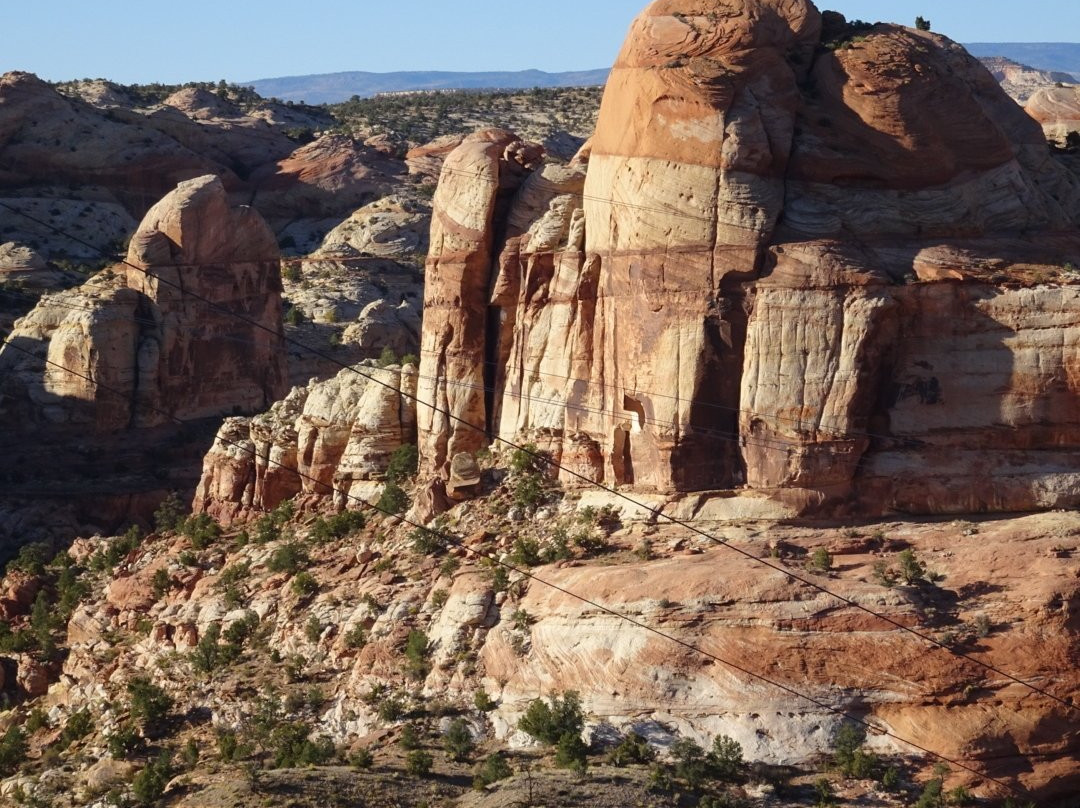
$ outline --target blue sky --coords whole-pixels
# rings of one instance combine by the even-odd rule
[[[530,3],[508,3],[503,0],[301,0],[186,0],[177,4],[142,0],[39,0],[9,8],[4,20],[0,70],[26,69],[50,80],[103,76],[121,82],[236,80],[352,70],[511,70],[533,68],[555,71],[609,66],[633,17],[647,0],[542,0]],[[967,0],[832,0],[818,4],[867,21],[886,20],[911,24],[918,13],[930,18],[935,29],[960,41],[1080,41],[1080,3],[1075,0],[1027,0],[1021,4]]]

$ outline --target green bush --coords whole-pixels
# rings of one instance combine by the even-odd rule
[[[157,804],[164,792],[165,787],[173,775],[171,753],[167,751],[163,752],[136,775],[132,782],[132,793],[138,805],[149,806]]]
[[[426,776],[430,771],[433,765],[433,759],[431,755],[422,749],[417,749],[409,752],[406,758],[406,769],[409,774],[420,777]]]
[[[910,586],[927,581],[926,568],[917,558],[913,550],[907,549],[900,553],[898,559],[900,565],[899,574],[904,583]]]
[[[106,737],[106,743],[111,757],[115,759],[124,759],[134,754],[142,746],[142,739],[135,727],[130,724],[123,724],[114,732]]]
[[[151,585],[156,599],[160,600],[172,589],[172,580],[165,568],[159,568],[152,577],[151,581]]]
[[[459,718],[451,722],[443,738],[443,746],[448,755],[456,762],[464,762],[470,758],[474,749],[474,743],[466,722]]]
[[[291,589],[298,597],[303,598],[309,597],[315,594],[319,589],[319,585],[316,579],[307,571],[301,571],[294,576],[291,585]]]
[[[631,765],[649,763],[655,759],[655,752],[649,745],[644,737],[635,732],[629,732],[619,744],[608,753],[608,761],[613,765],[620,767]]]
[[[129,712],[132,719],[141,725],[144,732],[165,720],[173,706],[173,699],[161,688],[153,683],[148,677],[140,676],[133,679],[128,683],[127,688],[129,699]]]
[[[417,473],[419,458],[418,449],[415,444],[404,444],[396,449],[391,455],[385,477],[389,481],[400,482],[411,478]]]
[[[423,527],[419,527],[410,532],[409,537],[411,541],[413,551],[420,555],[434,555],[446,549],[444,543],[435,532]]]
[[[733,739],[724,735],[718,735],[714,740],[712,750],[709,756],[710,767],[714,776],[722,781],[731,782],[735,781],[740,775],[744,766],[743,754],[741,745]]]
[[[370,769],[374,762],[374,756],[369,747],[360,747],[350,756],[349,761],[350,765],[355,768],[361,770]]]
[[[405,654],[407,661],[407,671],[412,678],[419,680],[426,677],[430,669],[430,664],[428,659],[429,651],[429,641],[427,636],[424,632],[415,629],[410,631],[406,643]]]
[[[357,650],[363,648],[366,644],[366,635],[362,625],[356,624],[346,633],[344,639],[346,647]]]
[[[178,530],[185,518],[187,510],[176,492],[172,492],[161,503],[153,516],[155,529],[159,532]]]
[[[221,537],[222,531],[220,525],[209,514],[201,513],[184,520],[181,531],[190,541],[194,550],[202,550],[212,545]]]
[[[42,708],[36,707],[28,715],[23,725],[23,729],[28,733],[32,735],[50,726],[48,716]]]
[[[473,787],[479,790],[493,783],[510,777],[513,773],[504,756],[500,753],[496,753],[487,757],[476,770],[473,782]]]
[[[310,727],[300,722],[283,722],[275,727],[270,734],[270,741],[274,754],[274,765],[278,768],[291,768],[302,766],[323,764],[334,756],[335,750],[332,743],[327,739],[311,740],[310,735]]]
[[[66,748],[89,734],[93,727],[93,720],[89,711],[85,709],[71,715],[66,722],[59,739],[60,748]]]
[[[826,548],[817,548],[812,555],[808,565],[810,569],[818,572],[825,573],[829,572],[833,566],[833,558]]]
[[[387,345],[381,351],[378,361],[378,366],[381,368],[385,368],[394,365],[398,363],[398,358],[396,353],[393,348]]]
[[[308,641],[312,643],[317,643],[321,638],[323,630],[323,626],[319,620],[315,615],[311,615],[305,627],[305,635]]]
[[[376,508],[386,514],[399,514],[408,509],[411,503],[408,496],[396,481],[388,480],[384,486],[383,491],[377,504]]]
[[[278,573],[284,572],[293,575],[299,572],[311,562],[302,546],[295,542],[288,542],[276,548],[272,554],[267,566],[271,572]]]
[[[561,736],[556,746],[555,765],[560,768],[567,768],[581,773],[585,772],[587,765],[587,757],[588,747],[582,740],[579,734],[568,732]]]
[[[357,511],[351,511],[347,510],[326,518],[319,516],[310,530],[310,537],[314,542],[321,544],[336,540],[342,539],[362,529],[365,525],[366,521],[363,514]]]
[[[399,745],[406,750],[414,750],[421,747],[421,740],[419,732],[414,724],[408,723],[403,726],[399,741]]]
[[[553,695],[550,705],[542,699],[535,699],[518,722],[518,728],[535,739],[550,746],[556,745],[564,735],[580,735],[584,727],[584,716],[581,706],[580,697],[575,691],[569,691],[561,697]]]
[[[481,712],[489,712],[497,706],[495,701],[483,690],[477,690],[474,695],[474,705],[477,710]]]
[[[52,556],[51,549],[46,543],[36,542],[22,546],[15,558],[8,562],[6,569],[10,571],[18,570],[34,576],[44,575],[46,565]]]
[[[670,752],[675,762],[675,773],[677,777],[685,781],[691,789],[696,790],[704,783],[709,773],[709,765],[704,749],[691,739],[681,738],[672,745]]]
[[[18,768],[26,759],[28,749],[25,732],[17,726],[11,726],[0,739],[0,776],[8,777],[14,774]]]
[[[539,542],[533,538],[518,537],[515,541],[510,556],[510,560],[515,566],[522,567],[533,567],[542,564]]]

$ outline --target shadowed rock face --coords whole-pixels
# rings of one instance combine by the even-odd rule
[[[427,281],[420,398],[509,439],[534,441],[566,466],[590,479],[668,492],[751,486],[800,507],[935,512],[1057,507],[1078,499],[1080,289],[1062,267],[1080,262],[1080,182],[1050,154],[1039,126],[1008,98],[982,64],[944,37],[885,24],[857,29],[801,0],[665,0],[651,4],[633,24],[606,90],[594,139],[568,167],[540,166],[507,157],[522,150],[508,133],[470,139],[449,155],[436,196]],[[482,447],[485,435],[437,412],[420,408],[420,442],[424,470],[445,479],[453,454]]]

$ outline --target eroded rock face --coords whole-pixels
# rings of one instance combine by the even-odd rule
[[[806,509],[823,507],[932,512],[1065,506],[1077,502],[1080,289],[1063,267],[1080,262],[1080,181],[1050,154],[1039,126],[1011,100],[981,63],[943,37],[887,24],[857,28],[803,0],[659,0],[634,22],[607,87],[595,137],[569,167],[509,165],[491,138],[467,140],[447,157],[436,196],[422,340],[421,397],[460,419],[516,441],[531,440],[583,478],[665,492],[751,486]],[[484,445],[482,432],[426,408],[421,411],[420,444],[425,473],[447,479],[452,456]],[[497,202],[510,177],[515,199],[504,209]]]
[[[194,507],[197,512],[206,512],[227,523],[249,514],[272,509],[281,502],[298,495],[312,503],[327,501],[344,508],[354,496],[369,501],[377,499],[391,454],[401,445],[415,441],[417,372],[414,366],[380,368],[371,363],[359,366],[359,373],[347,368],[328,380],[298,387],[264,413],[251,418],[230,418],[225,422],[204,461],[202,477],[196,493]]]
[[[1042,88],[1032,96],[1025,107],[1027,113],[1041,124],[1048,140],[1065,145],[1071,133],[1080,133],[1080,86],[1054,87]]]
[[[132,239],[126,264],[117,265],[76,289],[46,297],[29,315],[18,321],[10,339],[33,356],[14,350],[0,350],[0,366],[13,372],[0,405],[9,412],[20,412],[30,423],[89,424],[102,431],[161,425],[174,418],[189,419],[260,409],[284,393],[285,363],[280,327],[281,314],[279,260],[276,242],[264,221],[252,209],[231,207],[221,181],[210,176],[184,182],[150,210]],[[43,372],[41,358],[49,361]]]

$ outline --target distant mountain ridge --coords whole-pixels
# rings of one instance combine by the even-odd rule
[[[1080,43],[968,43],[964,45],[969,52],[978,57],[1004,57],[1041,70],[1068,73],[1080,80]]]
[[[382,73],[357,71],[264,79],[243,83],[254,88],[261,96],[314,104],[343,102],[353,96],[370,97],[380,93],[431,90],[491,89],[517,89],[537,87],[567,87],[603,85],[607,80],[609,69],[550,73],[538,70],[486,72],[413,71]]]

